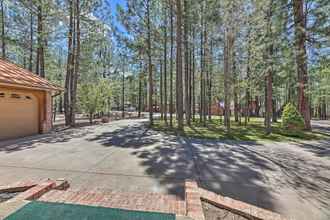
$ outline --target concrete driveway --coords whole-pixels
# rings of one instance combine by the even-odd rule
[[[303,143],[264,143],[200,140],[171,136],[148,129],[145,125],[147,121],[142,119],[117,121],[106,125],[99,125],[62,131],[56,133],[0,143],[0,185],[7,184],[24,179],[65,178],[69,180],[74,190],[105,191],[128,191],[153,192],[174,194],[183,197],[183,183],[185,179],[196,179],[200,185],[210,190],[266,208],[282,213],[286,216],[298,219],[330,219],[330,193],[330,141],[323,141]],[[327,127],[321,123],[317,123],[320,129]]]

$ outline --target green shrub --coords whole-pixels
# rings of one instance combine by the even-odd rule
[[[282,127],[287,129],[300,130],[304,129],[304,122],[303,118],[294,105],[290,103],[288,103],[284,108],[282,116]]]

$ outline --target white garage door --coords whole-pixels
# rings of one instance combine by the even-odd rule
[[[31,94],[27,93],[23,93],[12,91],[0,91],[0,140],[31,135],[39,133],[38,105],[38,101],[36,97]]]

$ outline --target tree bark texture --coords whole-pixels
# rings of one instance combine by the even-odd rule
[[[176,59],[177,61],[177,81],[176,79],[177,87],[177,104],[178,108],[177,111],[178,119],[177,117],[178,125],[178,130],[182,130],[184,129],[183,120],[183,93],[182,72],[182,13],[181,0],[176,0],[176,5],[177,11],[176,9],[177,15],[177,28],[176,26],[177,31],[176,35],[177,55]]]
[[[296,60],[296,64],[298,79],[298,109],[304,119],[305,125],[305,130],[311,130],[311,121],[310,123],[311,118],[308,97],[306,94],[306,90],[308,89],[308,79],[307,64],[306,41],[306,23],[304,11],[304,0],[293,0],[293,10],[295,30],[295,40]]]

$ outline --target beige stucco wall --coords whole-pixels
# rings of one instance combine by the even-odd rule
[[[29,94],[36,98],[38,103],[38,107],[34,110],[32,111],[37,111],[38,116],[38,132],[36,133],[44,133],[49,132],[52,128],[52,96],[51,92],[47,91],[42,91],[30,89],[26,89],[18,88],[7,86],[0,86],[0,92],[3,91],[12,93]],[[5,127],[4,122],[0,122],[3,126],[0,127],[0,131],[1,133],[1,129],[5,129]],[[33,113],[27,113],[29,114],[33,114],[36,112],[31,112]],[[15,120],[12,117],[11,120]],[[31,125],[25,125],[28,126],[33,126]],[[0,113],[3,114],[7,114],[5,113]]]

